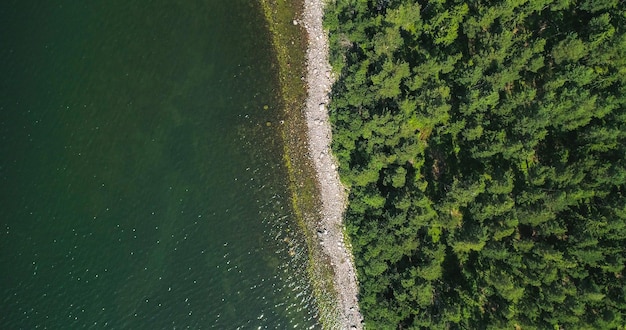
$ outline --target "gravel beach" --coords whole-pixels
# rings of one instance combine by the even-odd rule
[[[294,20],[294,24],[303,24],[308,34],[307,61],[307,69],[306,80],[308,87],[308,95],[305,112],[308,129],[308,141],[311,156],[313,160],[320,189],[322,207],[318,233],[318,240],[331,262],[334,273],[334,283],[339,296],[339,307],[341,314],[341,324],[344,329],[362,329],[362,318],[358,305],[358,284],[351,251],[347,249],[344,241],[342,220],[347,198],[345,189],[339,179],[336,160],[330,150],[331,136],[331,129],[327,109],[330,91],[333,81],[333,74],[328,59],[328,44],[327,31],[323,31],[322,22],[324,11],[324,0],[305,0],[305,7],[301,21]]]

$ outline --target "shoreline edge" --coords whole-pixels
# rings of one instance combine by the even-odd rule
[[[347,192],[340,180],[338,170],[338,163],[331,151],[332,131],[327,108],[334,79],[333,71],[329,62],[329,51],[328,34],[323,28],[323,21],[325,4],[325,0],[304,0],[303,23],[308,35],[308,44],[306,57],[307,67],[306,81],[308,90],[305,114],[308,127],[308,139],[310,152],[316,171],[322,205],[319,237],[325,253],[329,257],[334,273],[334,285],[338,295],[341,320],[343,327],[353,329],[362,329],[363,320],[358,305],[358,283],[351,249],[345,240],[344,232],[343,217],[347,204]]]
[[[291,202],[296,219],[304,234],[308,251],[308,271],[319,313],[319,319],[324,329],[363,329],[363,319],[358,307],[358,284],[351,250],[344,234],[343,216],[347,203],[346,191],[339,178],[336,160],[330,149],[332,132],[327,110],[333,79],[333,73],[328,60],[328,36],[323,27],[325,0],[260,0],[278,66],[278,75],[284,120],[280,130],[284,146],[284,161],[288,174]]]

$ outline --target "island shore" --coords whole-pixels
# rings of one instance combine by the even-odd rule
[[[331,152],[330,145],[332,138],[327,106],[333,81],[333,75],[328,59],[328,39],[322,25],[325,0],[297,0],[286,2],[274,0],[260,0],[271,36],[278,66],[278,78],[284,111],[281,132],[284,145],[284,160],[288,173],[293,211],[305,237],[309,256],[308,270],[314,295],[318,306],[320,322],[325,329],[363,329],[362,320],[358,304],[358,284],[351,252],[344,239],[343,216],[347,200],[346,191],[339,179],[336,160]]]
[[[331,87],[333,83],[333,74],[328,58],[329,53],[327,32],[323,30],[322,22],[324,11],[324,0],[305,0],[302,21],[308,35],[308,43],[306,55],[307,65],[306,73],[307,97],[305,113],[308,130],[308,141],[309,153],[312,158],[320,191],[321,209],[321,217],[317,234],[322,249],[329,259],[334,273],[334,286],[338,296],[340,324],[347,329],[362,329],[362,317],[359,310],[358,301],[358,284],[351,251],[344,240],[343,217],[347,201],[346,190],[340,181],[337,169],[337,162],[331,151],[330,147],[332,136],[327,107]]]

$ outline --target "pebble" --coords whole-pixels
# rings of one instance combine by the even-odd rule
[[[309,35],[309,48],[307,52],[308,63],[309,97],[306,113],[308,123],[310,153],[319,159],[315,164],[320,186],[324,187],[321,196],[323,207],[320,213],[325,217],[319,221],[321,226],[318,232],[318,242],[327,255],[336,275],[334,281],[339,289],[339,305],[342,309],[341,329],[362,329],[362,316],[359,311],[358,304],[358,289],[354,275],[354,266],[349,262],[344,262],[351,260],[346,250],[341,234],[342,208],[345,197],[336,172],[337,165],[332,161],[333,157],[327,152],[330,139],[330,129],[327,117],[327,110],[328,94],[332,85],[333,75],[327,60],[328,47],[321,24],[322,20],[325,0],[305,0],[305,12],[300,21],[293,19],[293,25],[302,25]],[[327,233],[326,228],[332,228]]]

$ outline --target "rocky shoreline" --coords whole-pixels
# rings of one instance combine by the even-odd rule
[[[322,203],[321,216],[317,233],[318,239],[323,251],[329,258],[334,274],[333,282],[338,295],[340,316],[340,323],[344,329],[362,329],[362,318],[358,305],[358,284],[353,260],[351,252],[344,242],[343,229],[343,213],[345,209],[347,200],[346,191],[339,179],[336,160],[331,151],[330,146],[332,135],[327,109],[330,91],[333,81],[333,74],[328,59],[328,43],[327,32],[323,30],[322,22],[324,13],[324,0],[304,0],[304,12],[300,20],[294,20],[293,24],[302,24],[306,30],[308,37],[308,43],[306,55],[307,63],[306,81],[308,92],[305,113],[308,130],[308,145],[310,154],[313,161],[320,191],[320,199]]]

